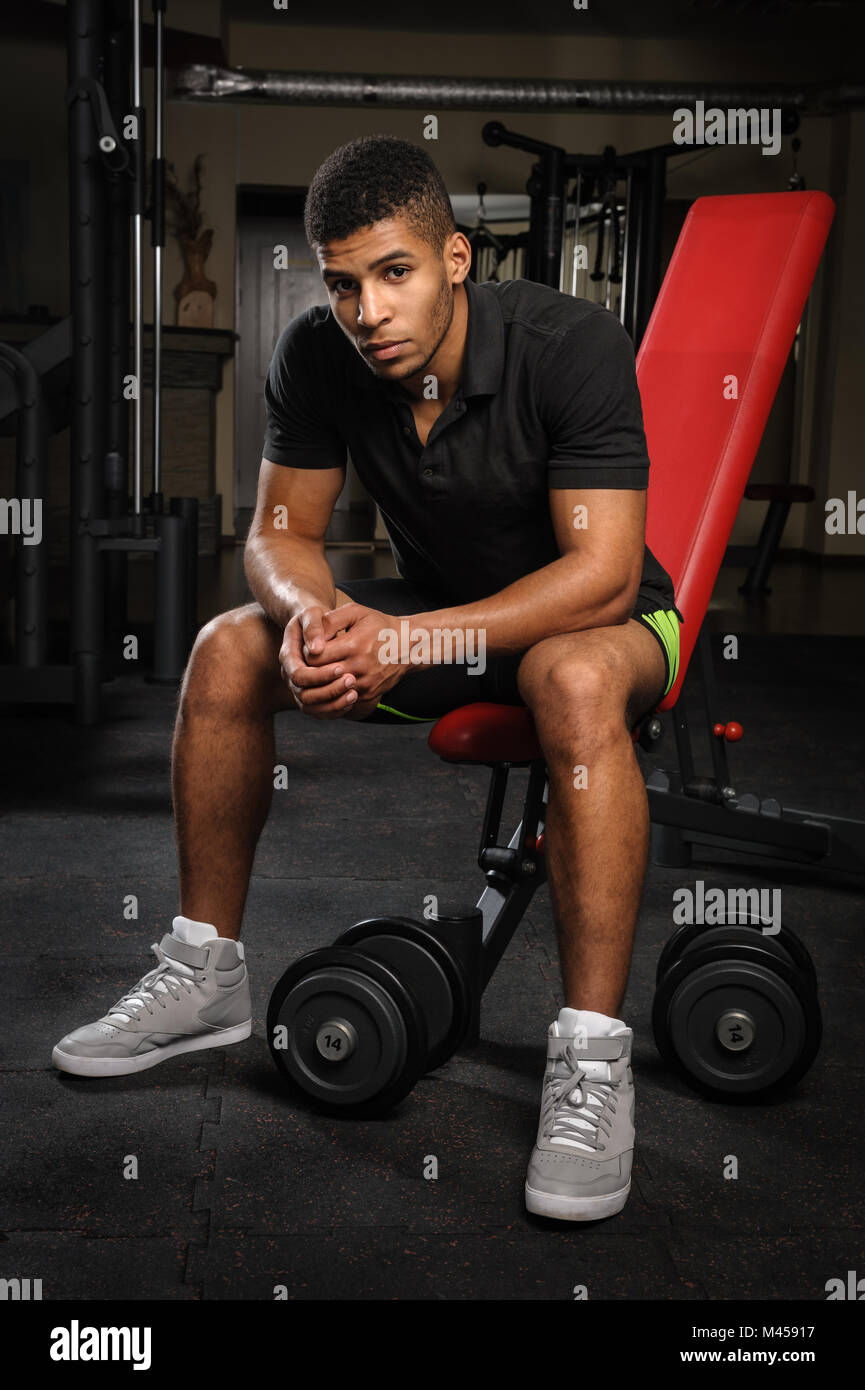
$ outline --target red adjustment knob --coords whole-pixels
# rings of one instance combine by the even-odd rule
[[[731,721],[726,724],[716,723],[713,728],[713,732],[716,737],[722,737],[731,742],[738,741],[742,739],[744,732],[742,725],[735,721]]]
[[[544,831],[538,836],[527,836],[525,843],[526,848],[540,854],[544,853]]]

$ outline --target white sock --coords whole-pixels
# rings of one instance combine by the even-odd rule
[[[211,939],[230,939],[228,938],[218,938],[218,931],[212,924],[200,922],[178,914],[173,920],[172,927],[172,934],[183,942],[197,947],[205,944]],[[240,959],[244,959],[244,948],[242,943],[234,941]]]
[[[197,947],[203,945],[207,941],[218,937],[217,929],[213,925],[178,915],[173,919],[172,928],[172,934],[186,944],[190,944]]]
[[[598,1012],[562,1007],[554,1025],[556,1037],[571,1037],[575,1035],[577,1028],[585,1028],[588,1037],[608,1037],[618,1036],[627,1031],[627,1026],[622,1020],[611,1018]],[[597,1059],[587,1059],[581,1062],[581,1068],[589,1080],[608,1082],[611,1080],[610,1066],[608,1062]]]
[[[616,1036],[627,1030],[627,1025],[621,1020],[611,1018],[595,1011],[581,1010],[564,1007],[560,1011],[556,1022],[558,1036],[568,1036],[574,1033],[577,1027],[585,1027],[589,1037]]]

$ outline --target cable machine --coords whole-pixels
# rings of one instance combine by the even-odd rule
[[[69,0],[67,29],[70,299],[71,316],[20,352],[0,344],[0,365],[12,375],[18,418],[17,501],[42,499],[45,489],[45,451],[48,415],[43,379],[66,356],[71,360],[70,517],[71,589],[68,662],[52,665],[47,661],[47,546],[17,544],[15,662],[0,667],[0,702],[72,703],[77,723],[94,724],[101,718],[101,683],[122,667],[121,637],[126,630],[126,565],[131,552],[151,552],[154,562],[154,631],[151,679],[172,684],[180,680],[196,625],[197,500],[177,497],[165,513],[161,488],[161,254],[164,243],[164,0],[152,0],[155,25],[156,156],[152,163],[152,207],[147,210],[145,111],[142,102],[142,0]],[[152,491],[143,498],[142,403],[147,365],[143,350],[143,236],[149,217],[155,256]],[[132,362],[130,371],[130,216],[132,221]],[[130,404],[132,408],[132,492],[129,496]]]
[[[530,223],[526,247],[525,277],[575,295],[595,300],[617,314],[637,349],[660,286],[662,221],[667,156],[681,153],[681,148],[673,143],[625,155],[607,145],[601,155],[569,154],[558,146],[513,132],[497,121],[486,123],[481,134],[487,146],[504,145],[538,155],[527,184],[530,201]]]

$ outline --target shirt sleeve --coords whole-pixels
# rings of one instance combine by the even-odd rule
[[[541,358],[539,366],[539,411],[549,439],[548,484],[550,488],[601,488],[646,490],[649,478],[649,463],[633,348],[627,332],[612,312],[602,308],[554,339]]]
[[[291,321],[281,333],[271,360],[264,386],[266,425],[263,448],[263,457],[277,464],[297,468],[319,469],[341,467],[346,464],[346,444],[329,419],[326,406],[316,380],[315,364],[317,357],[315,337],[324,327],[323,323],[313,321],[308,312]],[[319,370],[318,382],[323,378]]]

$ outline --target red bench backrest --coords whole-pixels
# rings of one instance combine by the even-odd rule
[[[636,358],[651,469],[647,505],[647,543],[674,580],[677,604],[682,614],[680,667],[677,681],[659,708],[666,709],[675,703],[699,632],[762,435],[834,215],[834,202],[822,191],[697,198],[688,213]],[[730,376],[736,378],[738,399],[724,386]]]

